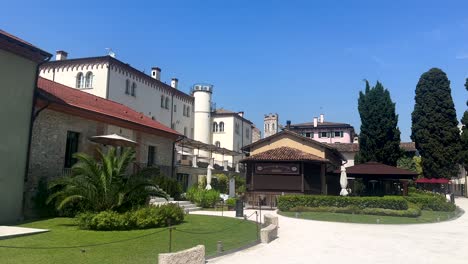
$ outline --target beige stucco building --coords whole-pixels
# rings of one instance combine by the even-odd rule
[[[0,122],[8,127],[0,130],[0,225],[10,223],[16,222],[22,218],[22,213],[24,180],[26,172],[27,157],[30,134],[32,109],[34,98],[34,92],[38,65],[49,59],[51,55],[48,53],[6,32],[0,30],[0,75],[2,95],[0,98],[0,104],[2,108],[0,112]]]

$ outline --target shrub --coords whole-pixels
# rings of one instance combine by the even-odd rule
[[[229,189],[229,178],[224,174],[215,174],[212,180],[212,188],[220,192],[221,193],[228,193]]]
[[[228,198],[226,201],[226,205],[227,203],[228,208],[235,208],[236,203],[236,199],[234,198]]]
[[[212,189],[213,190],[207,190],[199,188],[197,186],[193,186],[187,191],[186,196],[188,200],[194,203],[198,206],[205,208],[214,207],[214,205],[220,200],[219,196],[221,194],[217,191]]]
[[[356,206],[338,207],[303,207],[294,207],[289,211],[296,212],[323,212],[336,213],[359,214],[376,215],[387,216],[410,217],[417,217],[421,215],[421,209],[416,206],[411,206],[405,210],[398,210],[378,208],[360,208]]]
[[[301,206],[306,207],[339,207],[356,206],[360,208],[378,208],[400,210],[404,210],[408,209],[408,202],[402,197],[397,196],[375,197],[347,197],[335,196],[313,195],[285,195],[278,198],[278,208],[282,211],[288,211],[292,208]]]
[[[421,190],[419,190],[413,187],[409,187],[409,196],[404,197],[408,202],[413,203],[419,206],[423,210],[441,211],[450,212],[454,211],[456,208],[456,206],[448,201],[447,200],[444,195],[439,194]]]
[[[156,185],[157,185],[171,197],[175,199],[175,200],[179,200],[183,191],[182,185],[175,179],[163,176],[158,176],[160,177],[156,177],[154,181],[155,181]]]
[[[161,227],[167,226],[168,224],[175,225],[181,223],[184,219],[184,211],[177,204],[169,204],[153,207],[144,207],[137,210],[131,211],[124,213],[119,213],[112,211],[105,211],[97,213],[92,213],[88,212],[79,214],[77,218],[78,225],[80,229],[98,230],[103,231],[120,230],[143,229]]]

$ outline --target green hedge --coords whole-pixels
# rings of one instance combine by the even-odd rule
[[[376,215],[387,216],[410,217],[417,217],[421,215],[421,209],[416,206],[411,206],[405,210],[400,210],[377,208],[360,208],[356,206],[338,207],[303,207],[294,207],[289,211],[298,212],[322,212],[335,213],[358,214]]]
[[[455,211],[456,207],[455,205],[447,201],[445,197],[439,197],[433,196],[435,197],[405,197],[405,198],[408,202],[413,203],[417,205],[422,209],[424,210],[439,211],[451,212]]]
[[[306,207],[342,207],[355,206],[361,208],[378,208],[398,210],[408,210],[408,202],[402,197],[397,196],[375,197],[347,197],[335,196],[313,195],[285,195],[279,197],[278,204],[278,209],[282,211],[288,211],[292,208],[301,206]]]
[[[213,190],[215,189],[207,190],[196,187],[198,186],[193,186],[187,191],[186,196],[186,198],[190,201],[203,208],[210,208],[214,207],[216,203],[220,200],[220,195],[219,191]]]
[[[172,226],[181,223],[184,219],[184,212],[182,208],[175,204],[168,203],[164,205],[152,207],[146,207],[136,210],[124,213],[120,213],[112,211],[105,211],[98,213],[94,213],[90,212],[79,214],[77,218],[79,228],[83,229],[105,231],[121,230],[144,229],[168,226],[169,221]]]

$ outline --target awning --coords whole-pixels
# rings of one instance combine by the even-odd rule
[[[450,180],[445,178],[421,178],[416,180],[416,183],[422,183],[439,184],[446,184],[450,182]]]
[[[89,138],[90,141],[101,144],[106,145],[116,146],[127,147],[133,147],[137,145],[137,142],[127,138],[121,136],[116,134],[110,134],[112,135],[108,135],[94,136]]]

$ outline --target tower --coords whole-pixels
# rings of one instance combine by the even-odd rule
[[[275,134],[278,132],[279,128],[278,129],[279,120],[279,116],[276,112],[275,114],[269,113],[271,114],[265,115],[264,120],[264,136],[265,138]]]
[[[194,140],[200,141],[204,143],[211,144],[211,126],[212,122],[211,117],[211,98],[213,89],[213,85],[205,84],[195,84],[192,88],[192,94],[194,98]]]

